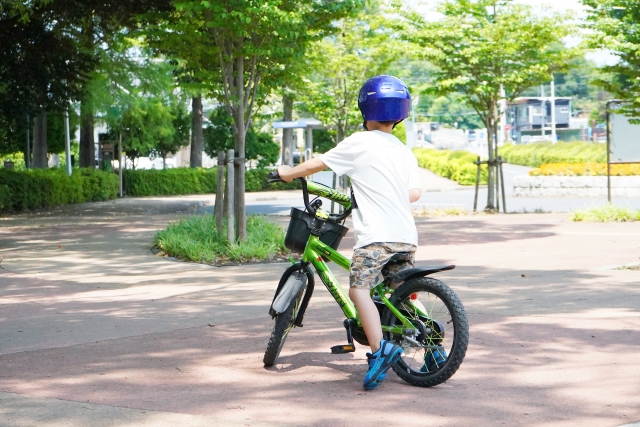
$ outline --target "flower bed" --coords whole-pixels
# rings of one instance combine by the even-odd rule
[[[542,164],[539,168],[531,170],[529,173],[530,176],[607,176],[607,163],[557,163],[555,164]],[[640,164],[611,164],[611,176],[631,176],[640,175]]]

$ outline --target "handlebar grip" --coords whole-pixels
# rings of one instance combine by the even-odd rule
[[[267,176],[269,184],[279,182],[283,182],[283,181],[280,177],[278,172],[276,171],[272,171],[274,172],[269,172]]]

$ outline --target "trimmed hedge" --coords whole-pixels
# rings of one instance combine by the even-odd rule
[[[508,144],[500,148],[498,153],[507,163],[535,167],[539,167],[543,164],[562,163],[606,163],[606,144],[585,142],[559,142],[555,144],[548,142],[537,142],[539,143],[520,144],[518,145]]]
[[[123,184],[125,193],[129,196],[181,195],[196,194],[215,193],[216,189],[217,177],[215,168],[211,169],[171,168],[173,169],[127,170],[123,170]]]
[[[67,176],[63,169],[53,168],[51,169],[39,169],[19,171],[0,169],[0,212],[15,212],[32,209],[37,209],[60,205],[113,199],[117,196],[118,186],[118,179],[117,175],[93,169],[74,169],[72,176]]]
[[[414,148],[413,151],[418,161],[419,166],[428,169],[437,174],[446,178],[456,181],[461,185],[476,185],[477,167],[473,162],[477,159],[477,155],[463,150],[452,151],[448,150],[439,150],[419,148]],[[487,184],[488,180],[488,171],[486,165],[482,165],[481,171],[480,184]]]
[[[127,195],[135,197],[144,196],[169,195],[178,195],[215,193],[217,185],[217,168],[206,169],[202,168],[174,168],[161,170],[123,170],[124,189]],[[288,184],[282,183],[267,185],[267,174],[271,171],[266,169],[252,169],[246,170],[245,181],[245,191],[250,192],[295,189],[300,188],[298,181]]]

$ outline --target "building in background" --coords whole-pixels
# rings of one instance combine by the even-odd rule
[[[515,100],[507,109],[507,122],[509,126],[511,139],[517,143],[522,143],[538,141],[551,141],[552,122],[551,99],[547,97],[523,97]],[[555,126],[558,140],[570,140],[579,139],[580,131],[571,128],[571,97],[555,97]]]

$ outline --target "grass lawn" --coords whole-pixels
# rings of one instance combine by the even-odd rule
[[[203,263],[218,264],[245,262],[278,261],[284,260],[289,256],[289,252],[284,246],[284,230],[263,216],[251,215],[247,217],[247,240],[239,243],[229,242],[226,238],[226,225],[221,235],[216,232],[215,221],[213,215],[198,215],[180,219],[178,222],[171,223],[163,230],[158,231],[155,237],[154,246],[164,255],[171,256],[181,260]]]
[[[619,222],[640,221],[640,211],[627,207],[616,206],[611,204],[606,204],[593,208],[575,211],[570,216],[570,220],[578,222]]]

